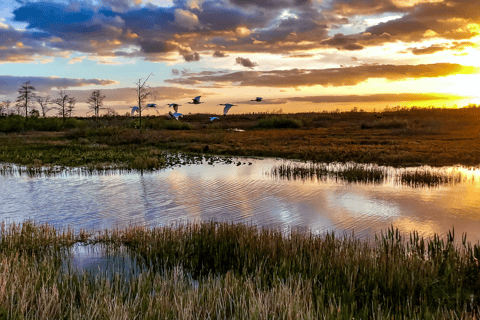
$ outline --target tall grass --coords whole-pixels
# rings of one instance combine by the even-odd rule
[[[2,226],[0,242],[0,315],[4,314],[9,319],[220,319],[443,319],[474,319],[479,317],[480,289],[480,245],[467,243],[465,234],[457,244],[453,230],[443,238],[436,235],[429,239],[421,238],[416,231],[405,237],[392,227],[369,241],[361,241],[351,236],[338,236],[333,233],[321,235],[256,228],[248,225],[209,222],[156,228],[130,227],[123,230],[114,229],[96,233],[61,231],[48,226],[28,222],[21,225]],[[107,255],[121,255],[140,264],[141,268],[132,268],[113,275],[78,271],[70,262],[70,249],[74,243],[104,245]]]
[[[315,179],[323,181],[331,179],[349,182],[380,183],[387,181],[392,181],[397,184],[407,185],[414,187],[436,187],[442,185],[451,185],[466,182],[467,178],[459,172],[455,172],[423,167],[424,168],[404,169],[390,170],[386,167],[380,167],[375,165],[367,164],[348,163],[344,164],[318,164],[312,163],[308,164],[302,163],[283,163],[272,168],[270,172],[271,176],[291,180],[311,180]]]
[[[275,115],[267,118],[258,120],[257,123],[257,127],[262,128],[298,128],[303,127],[304,124],[303,124],[302,120],[288,117],[286,116],[279,116]]]

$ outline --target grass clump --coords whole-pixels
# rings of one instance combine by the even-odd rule
[[[296,119],[284,116],[275,116],[277,115],[263,119],[258,120],[257,123],[257,127],[266,129],[275,128],[299,128],[303,127],[303,123],[301,119]]]
[[[113,229],[94,234],[82,233],[76,236],[63,233],[49,227],[27,223],[25,227],[3,227],[0,250],[0,309],[8,318],[42,319],[131,319],[135,318],[148,319],[268,319],[277,318],[300,319],[474,319],[479,317],[480,277],[479,272],[480,245],[471,245],[463,235],[460,243],[456,243],[453,230],[444,239],[436,235],[426,240],[415,232],[406,237],[392,227],[370,241],[362,241],[352,236],[337,236],[332,233],[321,235],[258,228],[242,224],[206,222],[204,223],[152,228],[130,227],[123,230]],[[140,268],[126,268],[120,273],[108,274],[79,271],[72,266],[68,249],[73,243],[102,245],[107,256],[119,256],[137,263]]]
[[[407,128],[408,124],[409,124],[407,120],[403,119],[391,118],[393,119],[382,119],[376,120],[372,122],[366,123],[362,123],[361,126],[362,129],[402,129]]]

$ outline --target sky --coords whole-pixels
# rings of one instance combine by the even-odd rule
[[[91,115],[86,102],[93,90],[100,90],[105,97],[105,106],[121,114],[129,112],[135,103],[135,83],[144,80],[155,94],[149,102],[158,104],[158,114],[168,113],[168,103],[180,104],[179,112],[184,114],[202,112],[221,114],[223,110],[222,102],[235,104],[229,113],[272,112],[315,112],[358,109],[369,111],[398,106],[412,106],[461,107],[470,103],[480,104],[480,2],[475,0],[66,0],[1,0],[0,5],[0,101],[15,100],[19,86],[29,80],[40,96],[58,97],[59,90],[63,89],[77,100],[75,115]],[[195,96],[201,96],[202,105],[189,104]],[[262,96],[263,102],[252,101]]]

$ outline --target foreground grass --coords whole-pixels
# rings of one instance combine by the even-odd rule
[[[192,224],[158,228],[131,227],[124,230],[107,230],[95,235],[82,231],[75,234],[71,230],[59,231],[47,225],[37,225],[27,222],[20,226],[3,227],[0,242],[0,313],[11,319],[226,319],[473,319],[479,315],[480,292],[480,246],[467,243],[463,237],[460,245],[456,246],[453,231],[444,240],[436,236],[429,240],[421,238],[415,232],[405,239],[393,228],[370,242],[346,236],[288,233],[239,224],[212,223]],[[112,276],[77,271],[68,263],[69,249],[75,243],[103,245],[108,255],[122,255],[140,265],[139,269],[126,271]]]
[[[459,164],[464,165],[478,165],[480,161],[480,142],[477,122],[480,115],[480,107],[460,109],[421,109],[386,111],[379,113],[356,112],[277,115],[259,114],[229,115],[214,123],[210,122],[207,114],[185,115],[181,121],[166,120],[161,117],[145,117],[146,127],[142,132],[135,127],[137,118],[123,117],[104,119],[99,125],[90,119],[80,119],[77,127],[52,132],[42,131],[23,131],[0,134],[0,161],[26,165],[102,166],[111,164],[126,168],[160,168],[165,165],[160,151],[176,151],[215,155],[276,157],[324,162],[350,162],[400,166],[415,166],[422,165],[443,166]]]

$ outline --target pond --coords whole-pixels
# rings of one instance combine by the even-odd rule
[[[461,178],[431,185],[415,185],[398,182],[400,174],[413,168],[399,169],[379,167],[389,174],[380,180],[354,182],[337,176],[295,178],[295,175],[285,176],[271,173],[273,169],[281,165],[293,166],[302,165],[294,162],[274,159],[252,159],[248,158],[212,164],[205,163],[179,166],[149,173],[129,172],[125,173],[113,171],[99,174],[88,174],[65,172],[53,175],[41,175],[33,176],[14,174],[0,175],[0,221],[10,222],[21,222],[30,219],[38,223],[48,223],[58,227],[71,227],[75,229],[100,230],[106,228],[134,225],[158,226],[197,221],[216,221],[241,222],[263,227],[275,227],[286,231],[294,229],[304,231],[311,230],[315,233],[334,231],[338,234],[351,233],[360,238],[370,238],[392,226],[403,232],[418,231],[420,235],[428,237],[436,233],[442,236],[454,228],[458,239],[465,231],[470,242],[480,241],[480,170],[476,168],[453,167],[445,168],[420,168],[425,172],[454,175]],[[342,169],[346,165],[336,164],[333,171]]]

